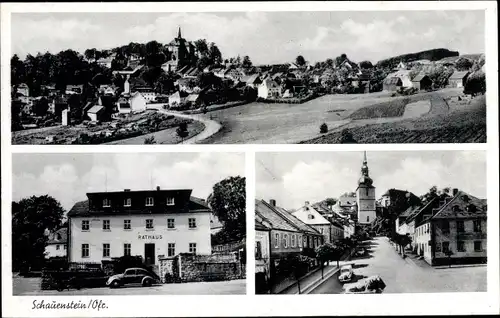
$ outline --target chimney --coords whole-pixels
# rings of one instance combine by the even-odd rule
[[[130,192],[130,189],[124,189],[124,192]]]
[[[452,193],[453,196],[456,196],[458,193],[458,189],[457,188],[453,188]]]
[[[158,191],[160,191],[160,186],[157,186],[156,189]]]
[[[271,206],[275,207],[276,205],[276,200],[274,199],[270,199],[269,202]]]

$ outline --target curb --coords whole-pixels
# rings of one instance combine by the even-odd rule
[[[324,275],[324,278],[320,278],[310,284],[304,288],[302,293],[301,294],[308,294],[321,284],[330,278],[334,275],[339,271],[340,271],[340,267],[336,268],[333,269],[333,270],[329,272]],[[297,291],[296,295],[300,294],[298,292]]]

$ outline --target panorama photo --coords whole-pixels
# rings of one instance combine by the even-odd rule
[[[11,19],[11,111],[12,144],[181,144],[204,143],[208,144],[363,143],[486,143],[485,12],[480,10],[443,11],[266,12],[90,13],[13,13]]]
[[[387,151],[353,152],[310,152],[258,153],[256,157],[255,250],[256,294],[341,294],[483,292],[487,291],[487,222],[486,151]]]
[[[13,295],[218,295],[246,293],[246,245],[244,153],[110,153],[102,154],[90,153],[74,154],[61,153],[57,154],[13,154],[12,247]]]

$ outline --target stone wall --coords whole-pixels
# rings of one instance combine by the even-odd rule
[[[182,282],[216,281],[236,279],[244,277],[244,274],[240,263],[234,254],[202,255],[181,254],[178,256],[180,259],[180,278]]]

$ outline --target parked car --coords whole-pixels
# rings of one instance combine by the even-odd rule
[[[367,255],[367,253],[366,249],[362,248],[360,248],[356,250],[355,255],[356,256],[363,256]]]
[[[127,268],[124,273],[111,276],[105,284],[111,288],[115,288],[126,285],[131,284],[140,284],[143,286],[150,286],[154,284],[159,283],[159,279],[157,275],[145,269],[141,268]]]
[[[343,287],[343,293],[347,294],[351,294],[351,293],[355,294],[376,293],[382,293],[386,286],[386,285],[382,279],[378,274],[373,276],[369,277],[356,283],[350,284],[345,284]]]
[[[353,268],[351,264],[347,264],[349,265],[343,265],[340,269],[339,278],[338,276],[339,281],[343,283],[345,282],[349,282],[352,280],[353,276]]]

